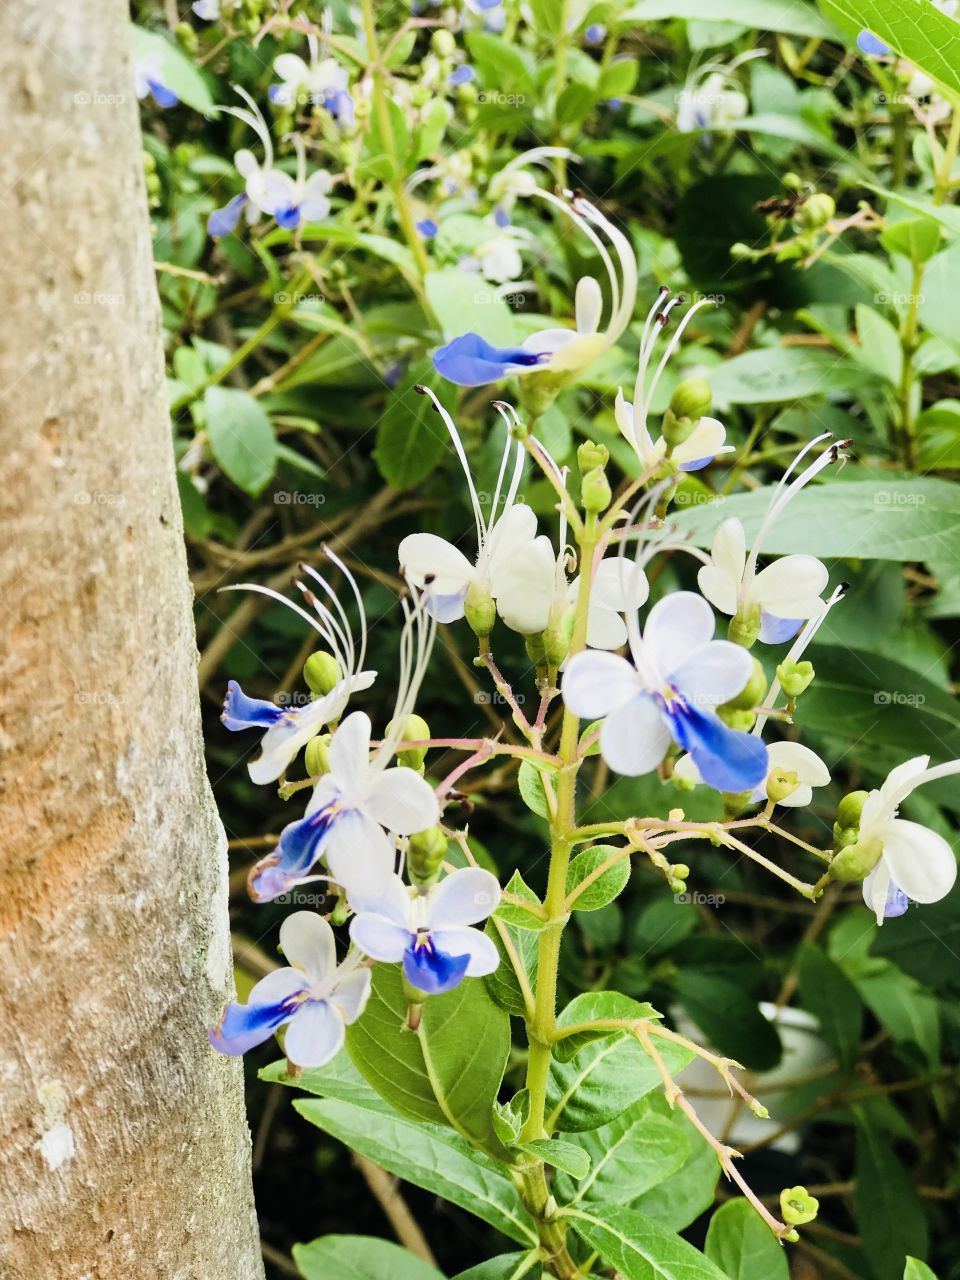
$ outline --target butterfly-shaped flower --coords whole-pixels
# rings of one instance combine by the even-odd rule
[[[212,1046],[222,1053],[236,1057],[268,1039],[279,1027],[286,1026],[284,1050],[289,1061],[302,1068],[322,1067],[338,1053],[345,1039],[345,1027],[360,1018],[371,990],[371,970],[359,967],[357,952],[338,967],[333,930],[319,914],[303,911],[290,915],[280,927],[280,945],[290,966],[271,972],[252,988],[246,1004],[232,1003],[227,1006],[217,1027],[208,1033]]]
[[[308,34],[309,62],[295,54],[283,53],[274,60],[274,68],[281,81],[271,86],[269,93],[270,100],[279,105],[290,106],[303,102],[324,106],[342,124],[352,123],[354,115],[353,100],[349,92],[349,77],[347,71],[332,57],[322,57],[322,46],[315,34]]]
[[[479,977],[493,972],[499,965],[498,949],[486,935],[470,926],[484,920],[498,907],[501,889],[494,875],[480,868],[464,868],[453,871],[437,884],[425,890],[409,890],[397,875],[391,876],[374,889],[350,897],[356,912],[349,929],[353,942],[371,958],[388,963],[402,963],[404,975],[413,987],[427,994],[438,994],[455,989],[465,977]]]
[[[693,69],[678,97],[677,127],[680,132],[687,133],[697,130],[722,129],[732,121],[741,119],[749,113],[749,101],[736,78],[736,71],[744,62],[766,55],[764,50],[749,50],[726,63],[712,61]]]
[[[779,740],[768,745],[768,773],[750,796],[750,803],[766,802],[769,798],[768,788],[771,778],[775,779],[784,775],[795,777],[797,786],[788,794],[778,797],[776,802],[785,807],[804,807],[810,804],[813,798],[813,788],[827,785],[830,781],[829,769],[817,754],[803,744],[785,740]],[[685,755],[677,761],[673,771],[673,777],[695,784],[703,781],[691,755]]]
[[[739,645],[713,639],[715,618],[704,600],[692,592],[678,592],[662,599],[650,610],[642,636],[635,614],[627,615],[632,662],[616,654],[584,651],[571,659],[560,689],[567,707],[584,720],[604,719],[600,737],[600,752],[612,770],[633,777],[657,768],[672,742],[689,752],[704,782],[722,792],[743,793],[760,785],[768,773],[767,748],[756,736],[730,729],[715,715],[715,708],[735,697],[745,686],[754,668],[749,653]]]
[[[160,108],[169,108],[178,105],[180,98],[166,82],[162,55],[158,53],[149,53],[138,58],[134,65],[134,88],[136,97],[141,101],[150,95]]]

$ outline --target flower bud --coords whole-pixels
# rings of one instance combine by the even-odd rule
[[[428,86],[421,84],[414,84],[411,88],[410,95],[410,99],[413,105],[418,108],[424,107],[431,99],[433,95],[431,90]]]
[[[683,443],[692,435],[698,424],[699,419],[677,416],[669,407],[663,416],[661,428],[661,434],[672,450]]]
[[[175,37],[179,45],[189,54],[195,53],[199,44],[199,38],[194,28],[187,22],[180,22],[175,29]]]
[[[752,710],[723,707],[717,708],[717,715],[728,728],[739,731],[748,732],[753,726],[756,720],[756,713]]]
[[[782,179],[783,184],[788,190],[797,191],[801,190],[803,183],[803,179],[793,171],[789,171]]]
[[[477,637],[482,638],[489,636],[494,628],[496,617],[496,607],[494,601],[488,592],[478,587],[475,583],[471,583],[466,597],[464,615],[467,622]]]
[[[723,814],[724,820],[730,820],[738,817],[751,802],[752,792],[745,792],[741,793],[723,793]],[[718,847],[721,842],[717,836]]]
[[[524,638],[525,648],[527,656],[531,662],[536,666],[542,666],[546,661],[543,639],[542,635],[529,635]]]
[[[412,884],[419,888],[426,888],[438,878],[447,850],[447,838],[439,827],[433,827],[409,837],[407,856],[408,873]]]
[[[792,1226],[802,1225],[811,1222],[816,1218],[819,1207],[819,1202],[807,1192],[803,1186],[796,1186],[792,1188],[783,1190],[780,1197],[780,1208],[784,1222]]]
[[[760,660],[754,659],[753,671],[749,679],[741,692],[722,706],[719,710],[752,710],[758,707],[767,691],[768,685],[767,678]]]
[[[775,669],[782,688],[789,698],[797,698],[807,689],[814,679],[815,673],[813,666],[809,661],[794,662],[790,661],[779,664]]]
[[[843,848],[838,852],[830,863],[829,872],[831,879],[846,882],[854,882],[862,880],[872,871],[879,861],[883,848],[881,840],[875,839],[860,840]]]
[[[596,467],[582,478],[581,499],[584,510],[588,512],[599,513],[605,510],[609,505],[612,498],[611,487],[602,467]]]
[[[457,48],[455,39],[450,31],[444,28],[434,30],[431,40],[431,46],[434,53],[440,58],[451,58],[455,53]]]
[[[748,1104],[750,1112],[757,1118],[763,1120],[769,1119],[769,1111],[767,1107],[762,1104],[756,1099],[751,1099]]]
[[[558,626],[550,627],[542,633],[544,656],[549,666],[554,667],[559,667],[566,657],[569,651],[575,619],[575,610],[571,609],[565,615]]]
[[[797,222],[808,229],[819,229],[825,227],[833,217],[836,211],[836,205],[834,199],[827,193],[817,192],[806,200],[797,213]]]
[[[760,635],[761,625],[761,611],[759,605],[754,605],[743,611],[739,611],[732,617],[728,627],[728,639],[733,642],[749,649],[755,644]]]
[[[426,721],[417,714],[409,714],[401,724],[392,719],[387,726],[387,736],[393,736],[399,732],[401,740],[414,741],[430,739],[430,730]],[[416,747],[399,750],[397,754],[397,760],[400,765],[422,772],[428,747]]]
[[[690,869],[688,865],[684,864],[675,864],[670,867],[670,874],[681,880],[686,880],[690,874]]]
[[[322,696],[332,691],[343,678],[343,671],[338,661],[330,653],[319,651],[310,655],[303,666],[303,678],[313,694],[317,696]]]
[[[858,828],[864,804],[870,793],[865,790],[859,790],[847,794],[841,800],[838,807],[836,821],[838,826],[842,828]]]
[[[577,450],[577,455],[579,470],[584,475],[596,469],[605,467],[609,459],[609,451],[604,444],[587,440],[581,443]]]
[[[708,382],[702,378],[688,378],[678,385],[671,398],[669,409],[678,419],[690,419],[695,422],[710,412],[712,405],[712,391]]]
[[[329,772],[329,748],[333,735],[327,734],[313,738],[306,746],[304,760],[306,770],[310,777],[319,777]]]
[[[796,772],[776,768],[770,771],[765,786],[768,799],[776,803],[781,803],[795,792],[800,783]]]

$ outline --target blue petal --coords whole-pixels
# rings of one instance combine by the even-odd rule
[[[347,91],[341,89],[326,94],[324,104],[334,118],[344,125],[352,125],[355,118],[355,111],[353,98]]]
[[[219,238],[234,231],[248,199],[244,192],[232,198],[225,206],[213,211],[208,218],[207,228],[208,232],[212,237]]]
[[[761,628],[759,638],[763,643],[774,644],[782,643],[792,638],[799,631],[804,619],[781,618],[761,610]]]
[[[476,7],[481,10],[486,11],[497,8],[502,2],[502,0],[475,0]]]
[[[170,108],[176,106],[180,101],[177,95],[170,89],[159,81],[147,79],[147,84],[157,104],[162,108]]]
[[[613,111],[617,111],[621,109],[623,105],[623,100],[617,96],[606,100],[604,105],[609,109]]]
[[[231,1056],[239,1056],[268,1039],[274,1031],[295,1013],[301,1002],[288,996],[276,1005],[244,1005],[232,1003],[227,1006],[218,1026],[208,1032],[211,1045],[221,1053]]]
[[[705,457],[681,464],[679,469],[684,472],[693,472],[704,468],[713,461],[715,454]]]
[[[439,623],[450,623],[458,620],[464,616],[464,607],[466,596],[466,588],[463,592],[446,595],[438,595],[428,589],[425,594],[425,606],[428,613]]]
[[[891,877],[889,884],[883,914],[886,919],[899,917],[905,914],[909,907],[909,898]]]
[[[474,79],[475,73],[473,68],[468,64],[464,64],[455,69],[448,78],[448,83],[452,86],[456,87],[470,83]]]
[[[285,86],[284,84],[271,84],[268,89],[268,98],[270,102],[276,105],[286,105],[287,97]]]
[[[606,27],[600,23],[592,23],[586,28],[585,37],[588,44],[593,45],[597,45],[602,44],[606,36]]]
[[[504,229],[512,224],[512,220],[510,214],[502,206],[497,206],[493,212],[494,221],[499,228]]]
[[[689,752],[704,782],[722,792],[738,794],[751,791],[764,780],[768,772],[768,755],[766,746],[758,736],[730,729],[714,715],[704,713],[689,705],[679,703],[666,710],[676,743]]]
[[[438,225],[435,220],[427,217],[416,222],[415,226],[420,235],[427,239],[432,239],[438,234]]]
[[[309,817],[287,825],[282,831],[279,842],[274,851],[258,862],[248,876],[248,891],[255,902],[268,902],[285,893],[296,883],[309,873],[320,854],[324,842],[337,817],[327,806]]]
[[[237,682],[229,680],[221,720],[228,730],[236,731],[254,727],[269,728],[284,716],[284,711],[273,703],[266,700],[251,698],[245,695]]]
[[[403,973],[411,985],[427,994],[440,994],[454,989],[463,980],[471,956],[450,956],[437,950],[429,939],[418,946],[412,941],[403,955]]]
[[[281,228],[289,230],[294,229],[299,225],[301,213],[299,205],[294,205],[283,209],[277,210],[274,215],[277,223]]]
[[[475,332],[470,332],[452,340],[433,354],[433,364],[439,373],[453,383],[463,386],[481,386],[497,381],[515,371],[515,366],[533,366],[543,362],[541,356],[519,347],[499,348],[493,346]]]
[[[890,47],[868,30],[861,30],[856,39],[858,50],[868,56],[883,56],[891,52]]]

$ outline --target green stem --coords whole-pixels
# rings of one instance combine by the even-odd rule
[[[919,309],[924,277],[924,264],[914,261],[912,273],[911,290],[907,311],[901,326],[900,335],[902,366],[900,381],[897,393],[901,461],[909,469],[915,469],[917,462],[917,427],[914,411],[916,375],[913,362],[919,343]]]

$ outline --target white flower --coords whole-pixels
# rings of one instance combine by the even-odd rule
[[[910,901],[932,903],[945,897],[953,887],[957,873],[956,859],[948,842],[937,833],[918,823],[898,818],[899,806],[916,788],[924,783],[960,772],[960,760],[929,769],[929,756],[919,756],[893,769],[881,787],[868,795],[861,813],[858,843],[862,846],[877,845],[880,851],[878,863],[862,884],[865,904],[875,912],[878,924],[887,918],[903,915]]]
[[[670,448],[664,438],[653,439],[648,428],[648,418],[656,389],[671,357],[677,349],[684,332],[696,313],[710,301],[701,299],[689,308],[666,347],[651,377],[647,377],[651,360],[659,335],[667,326],[672,310],[683,300],[679,297],[670,299],[668,290],[663,288],[648,314],[643,329],[633,403],[626,401],[619,387],[615,405],[616,422],[622,434],[634,450],[643,467],[651,470],[657,468],[667,455],[683,471],[691,472],[706,467],[717,455],[732,452],[734,447],[725,444],[725,429],[720,421],[710,416],[701,416],[691,434],[682,442]]]
[[[509,213],[518,198],[530,198],[538,189],[537,177],[527,166],[548,168],[548,161],[559,158],[576,161],[578,157],[566,147],[541,146],[519,154],[497,171],[490,181],[487,194],[490,201]]]
[[[486,918],[498,907],[501,890],[493,874],[478,868],[463,868],[450,873],[436,885],[424,890],[409,890],[397,876],[392,876],[374,889],[350,897],[357,913],[349,926],[352,941],[371,958],[388,963],[402,962],[405,977],[414,987],[430,995],[452,990],[466,977],[480,977],[496,970],[500,956],[492,940],[470,926]]]
[[[787,555],[758,572],[758,558],[765,540],[776,521],[796,494],[821,471],[838,460],[845,440],[832,445],[788,485],[787,481],[803,457],[820,442],[831,437],[825,433],[807,444],[781,478],[748,555],[744,530],[739,518],[731,517],[721,523],[714,536],[710,562],[699,569],[698,584],[702,593],[720,612],[736,617],[751,634],[766,643],[779,643],[795,635],[803,620],[817,616],[824,607],[821,595],[829,580],[826,566],[813,556],[798,554]]]
[[[523,272],[523,262],[518,248],[517,236],[508,231],[481,244],[476,251],[479,259],[480,270],[486,279],[495,283],[503,283],[517,279]]]
[[[506,472],[513,445],[508,433],[488,519],[484,517],[462,443],[450,416],[430,388],[423,388],[444,420],[465,474],[476,524],[477,554],[473,563],[452,543],[432,533],[411,534],[402,540],[398,552],[401,569],[416,586],[423,589],[429,610],[439,622],[450,622],[463,618],[469,592],[479,599],[497,599],[501,574],[516,558],[527,556],[536,536],[536,517],[531,508],[515,500],[523,468],[524,452],[522,444],[517,443],[514,469],[503,502],[503,510],[498,512]]]
[[[799,784],[791,794],[776,802],[786,807],[805,807],[811,803],[813,796],[813,788],[829,784],[830,776],[828,768],[818,755],[802,744],[785,740],[780,740],[768,745],[768,772],[762,783],[755,789],[750,798],[751,803],[768,801],[767,784],[772,773],[781,771],[795,774]],[[703,781],[692,756],[684,755],[677,761],[673,771],[673,776],[694,784]]]
[[[193,12],[201,19],[207,21],[215,21],[219,19],[221,15],[221,9],[220,0],[194,0],[192,7]]]
[[[280,78],[280,83],[271,87],[269,98],[276,104],[290,106],[302,101],[324,106],[339,95],[347,92],[349,87],[348,72],[332,57],[322,57],[320,43],[315,35],[311,34],[307,36],[310,55],[309,63],[296,54],[286,53],[279,55],[274,62],[274,70]]]
[[[165,108],[176,106],[180,98],[166,83],[163,57],[160,52],[145,54],[134,62],[134,89],[136,97],[141,100],[151,94],[158,106]]]
[[[600,737],[600,752],[611,769],[631,777],[646,773],[659,766],[672,741],[689,751],[704,781],[722,792],[752,791],[767,775],[767,749],[757,737],[727,728],[713,711],[743,690],[754,668],[748,650],[729,642],[713,640],[714,618],[706,602],[692,592],[679,592],[661,599],[650,611],[642,636],[635,615],[627,615],[632,662],[611,653],[582,652],[571,659],[560,689],[566,706],[583,720],[605,718]]]
[[[328,922],[315,913],[302,911],[289,916],[280,927],[280,944],[290,966],[271,972],[252,988],[246,1005],[229,1003],[216,1029],[208,1033],[212,1045],[225,1055],[238,1056],[269,1038],[280,1026],[287,1025],[283,1049],[289,1061],[302,1068],[320,1067],[332,1060],[344,1043],[345,1027],[359,1019],[371,991],[370,969],[357,967],[358,955],[337,966],[334,934]]]
[[[741,119],[749,113],[749,101],[734,76],[735,71],[744,63],[754,58],[766,56],[765,50],[750,50],[732,59],[729,63],[711,62],[691,71],[678,97],[677,127],[680,132],[691,132],[698,129],[722,128],[732,121]]]

